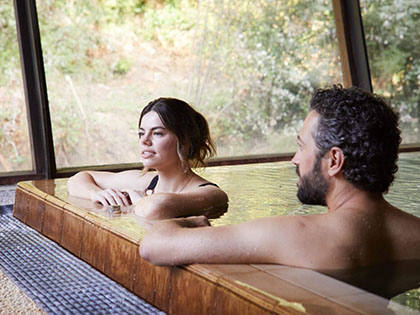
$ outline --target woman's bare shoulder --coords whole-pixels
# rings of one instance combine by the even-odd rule
[[[184,191],[191,191],[202,188],[208,187],[219,188],[219,187],[217,184],[206,179],[197,174],[194,174],[187,186],[188,187],[185,187]]]

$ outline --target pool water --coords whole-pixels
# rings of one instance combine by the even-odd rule
[[[222,217],[213,221],[213,225],[223,225],[239,223],[252,219],[277,215],[308,214],[314,214],[326,212],[326,207],[306,205],[301,204],[296,197],[297,189],[296,184],[297,180],[296,167],[290,162],[269,163],[253,164],[207,168],[202,175],[209,180],[218,184],[229,195],[229,211]],[[385,198],[391,203],[399,208],[420,218],[420,153],[406,153],[400,155],[399,164],[399,170],[396,175],[396,179]]]
[[[299,202],[296,196],[297,189],[296,184],[297,180],[296,167],[290,162],[277,162],[273,163],[267,163],[207,168],[202,175],[210,181],[217,183],[220,187],[226,191],[229,197],[229,211],[220,218],[211,221],[213,226],[235,224],[258,218],[279,215],[291,215],[314,214],[326,212],[326,207],[319,206],[303,205]],[[385,197],[390,203],[403,210],[420,218],[420,153],[405,153],[400,155],[398,164],[399,168],[396,179]],[[409,290],[393,297],[391,301],[404,305],[416,310],[420,310],[420,291],[419,280],[419,272],[408,274],[403,274],[400,278],[406,278],[412,284],[414,278],[414,290],[412,285]],[[374,276],[372,271],[361,270],[361,274],[373,276],[365,283],[374,282],[374,278],[383,278],[379,276]],[[398,292],[398,290],[388,290],[383,296],[385,296],[390,292]],[[420,266],[419,262],[415,262],[416,266]],[[390,270],[398,269],[393,266]],[[343,272],[341,279],[345,279]],[[377,295],[383,291],[376,291]],[[369,290],[369,286],[364,288]]]

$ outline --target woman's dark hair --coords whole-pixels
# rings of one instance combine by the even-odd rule
[[[311,109],[316,111],[320,116],[317,128],[313,135],[321,157],[334,146],[338,147],[343,151],[345,158],[343,169],[344,176],[358,188],[366,191],[383,193],[387,192],[394,179],[394,175],[397,171],[398,148],[401,141],[400,132],[398,125],[398,116],[382,98],[355,87],[349,88],[344,88],[340,85],[327,89],[320,89],[315,92],[310,103]]]
[[[139,129],[144,115],[152,111],[157,113],[165,127],[176,135],[178,140],[178,154],[185,168],[191,168],[205,166],[205,159],[215,155],[215,146],[211,138],[207,121],[200,113],[193,109],[190,105],[183,101],[175,98],[159,98],[152,101],[142,110],[139,121]]]

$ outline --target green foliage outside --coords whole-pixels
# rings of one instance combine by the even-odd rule
[[[386,97],[389,101],[401,114],[402,128],[406,130],[404,142],[420,142],[419,124],[420,110],[420,39],[419,35],[420,19],[420,3],[416,0],[362,0],[361,3],[363,20],[374,91]]]
[[[22,79],[19,60],[18,45],[16,37],[16,26],[12,2],[8,3],[0,3],[0,45],[1,49],[0,56],[0,172],[11,171],[22,167],[29,168],[31,167],[29,143],[27,129],[27,123],[22,85]]]
[[[46,0],[37,1],[37,5],[57,161],[58,167],[138,161],[136,126],[139,110],[150,100],[159,96],[172,96],[182,98],[191,103],[208,118],[213,136],[217,141],[219,156],[254,154],[293,151],[296,132],[306,113],[311,92],[318,87],[342,82],[331,2],[302,0],[212,1],[188,0],[104,0],[82,1]],[[407,131],[405,141],[419,141],[416,137],[419,113],[419,89],[420,68],[418,56],[419,38],[416,31],[418,27],[419,7],[414,0],[394,1],[367,0],[361,3],[375,92],[385,95],[400,112]],[[21,83],[19,59],[12,2],[0,3],[0,42],[2,49],[0,56],[0,120],[0,143],[5,161],[0,171],[30,167],[25,110]]]
[[[200,38],[208,38],[204,45],[198,45],[196,54],[199,61],[210,60],[214,65],[210,70],[216,78],[225,77],[227,86],[224,97],[214,100],[202,99],[207,91],[208,81],[202,81],[196,87],[194,96],[195,104],[206,104],[214,109],[208,118],[215,129],[219,143],[231,145],[230,156],[238,152],[238,147],[243,147],[242,154],[249,152],[278,152],[281,143],[270,146],[275,138],[287,131],[295,136],[297,125],[304,117],[308,109],[308,101],[313,90],[326,84],[341,82],[340,69],[336,44],[333,20],[329,2],[319,1],[258,1],[254,2],[228,1],[221,5],[208,6],[203,8],[209,16],[202,15],[200,29],[203,33]],[[289,152],[295,148],[289,146]]]
[[[2,49],[2,53],[0,55],[0,86],[7,84],[7,79],[16,74],[12,72],[19,61],[18,47],[16,39],[15,24],[14,13],[12,5],[4,5],[0,5],[0,41]]]
[[[395,297],[393,297],[391,301],[405,306],[414,310],[420,310],[420,288],[418,289],[413,289],[409,291],[400,294]]]

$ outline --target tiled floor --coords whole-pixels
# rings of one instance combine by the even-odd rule
[[[0,270],[0,314],[46,314],[28,297]]]
[[[0,270],[0,313],[9,314],[13,313],[28,314],[45,314],[35,305],[36,304],[32,301]],[[14,203],[14,199],[16,186],[14,185],[9,185],[5,186],[0,186],[0,205],[8,205]]]
[[[7,242],[5,246],[0,246],[1,251],[8,253],[10,249],[7,245],[12,243],[13,248],[18,245],[16,250],[41,260],[42,264],[36,264],[28,269],[29,261],[17,262],[17,255],[5,254],[9,259],[0,258],[0,314],[45,314],[41,308],[50,313],[53,308],[63,306],[61,313],[70,313],[65,311],[64,305],[73,299],[81,300],[80,291],[86,292],[99,289],[99,279],[102,279],[102,285],[105,289],[101,296],[110,294],[116,303],[110,299],[105,300],[106,305],[113,309],[120,308],[126,309],[129,301],[132,308],[146,310],[144,314],[162,314],[160,312],[120,286],[110,279],[105,277],[95,270],[85,274],[82,280],[76,278],[74,273],[54,272],[59,264],[68,263],[67,271],[82,263],[75,257],[64,251],[56,257],[51,258],[52,251],[41,254],[39,249],[33,250],[37,246],[41,246],[40,242],[35,242],[36,246],[30,245],[33,240],[26,240],[19,246],[21,241],[16,238],[10,243],[6,237],[10,231],[15,231],[15,227],[7,228],[11,225],[6,224],[5,229],[1,229],[0,237]],[[16,186],[0,186],[0,219],[3,225],[7,218],[12,216],[12,208],[8,206],[14,203]],[[68,278],[65,285],[71,289],[50,296],[46,288],[51,286],[64,276]],[[90,307],[94,313],[99,310],[98,302],[100,298],[93,294],[89,301],[83,301],[85,307]],[[45,283],[32,279],[36,275],[50,274]],[[89,289],[83,288],[88,282],[88,275],[94,279]],[[10,273],[10,263],[20,270]],[[54,268],[49,270],[46,266],[54,260]],[[28,295],[34,297],[39,305],[34,303]],[[30,250],[26,253],[25,246],[29,246]],[[23,238],[24,233],[18,233]],[[31,278],[30,282],[24,282]],[[40,234],[40,239],[44,237]],[[46,239],[44,243],[50,241]]]
[[[67,251],[15,218],[10,214],[2,214],[0,218],[0,270],[10,279],[45,312],[51,314],[153,314],[164,314],[137,297],[84,262],[76,258]],[[0,314],[5,309],[10,309],[10,305],[1,298],[0,304],[7,304],[0,307]],[[12,311],[6,314],[14,314]],[[33,313],[25,309],[28,313]]]
[[[6,185],[4,186],[0,186],[0,205],[4,205],[13,204],[14,202],[15,193],[16,187],[15,185]]]

